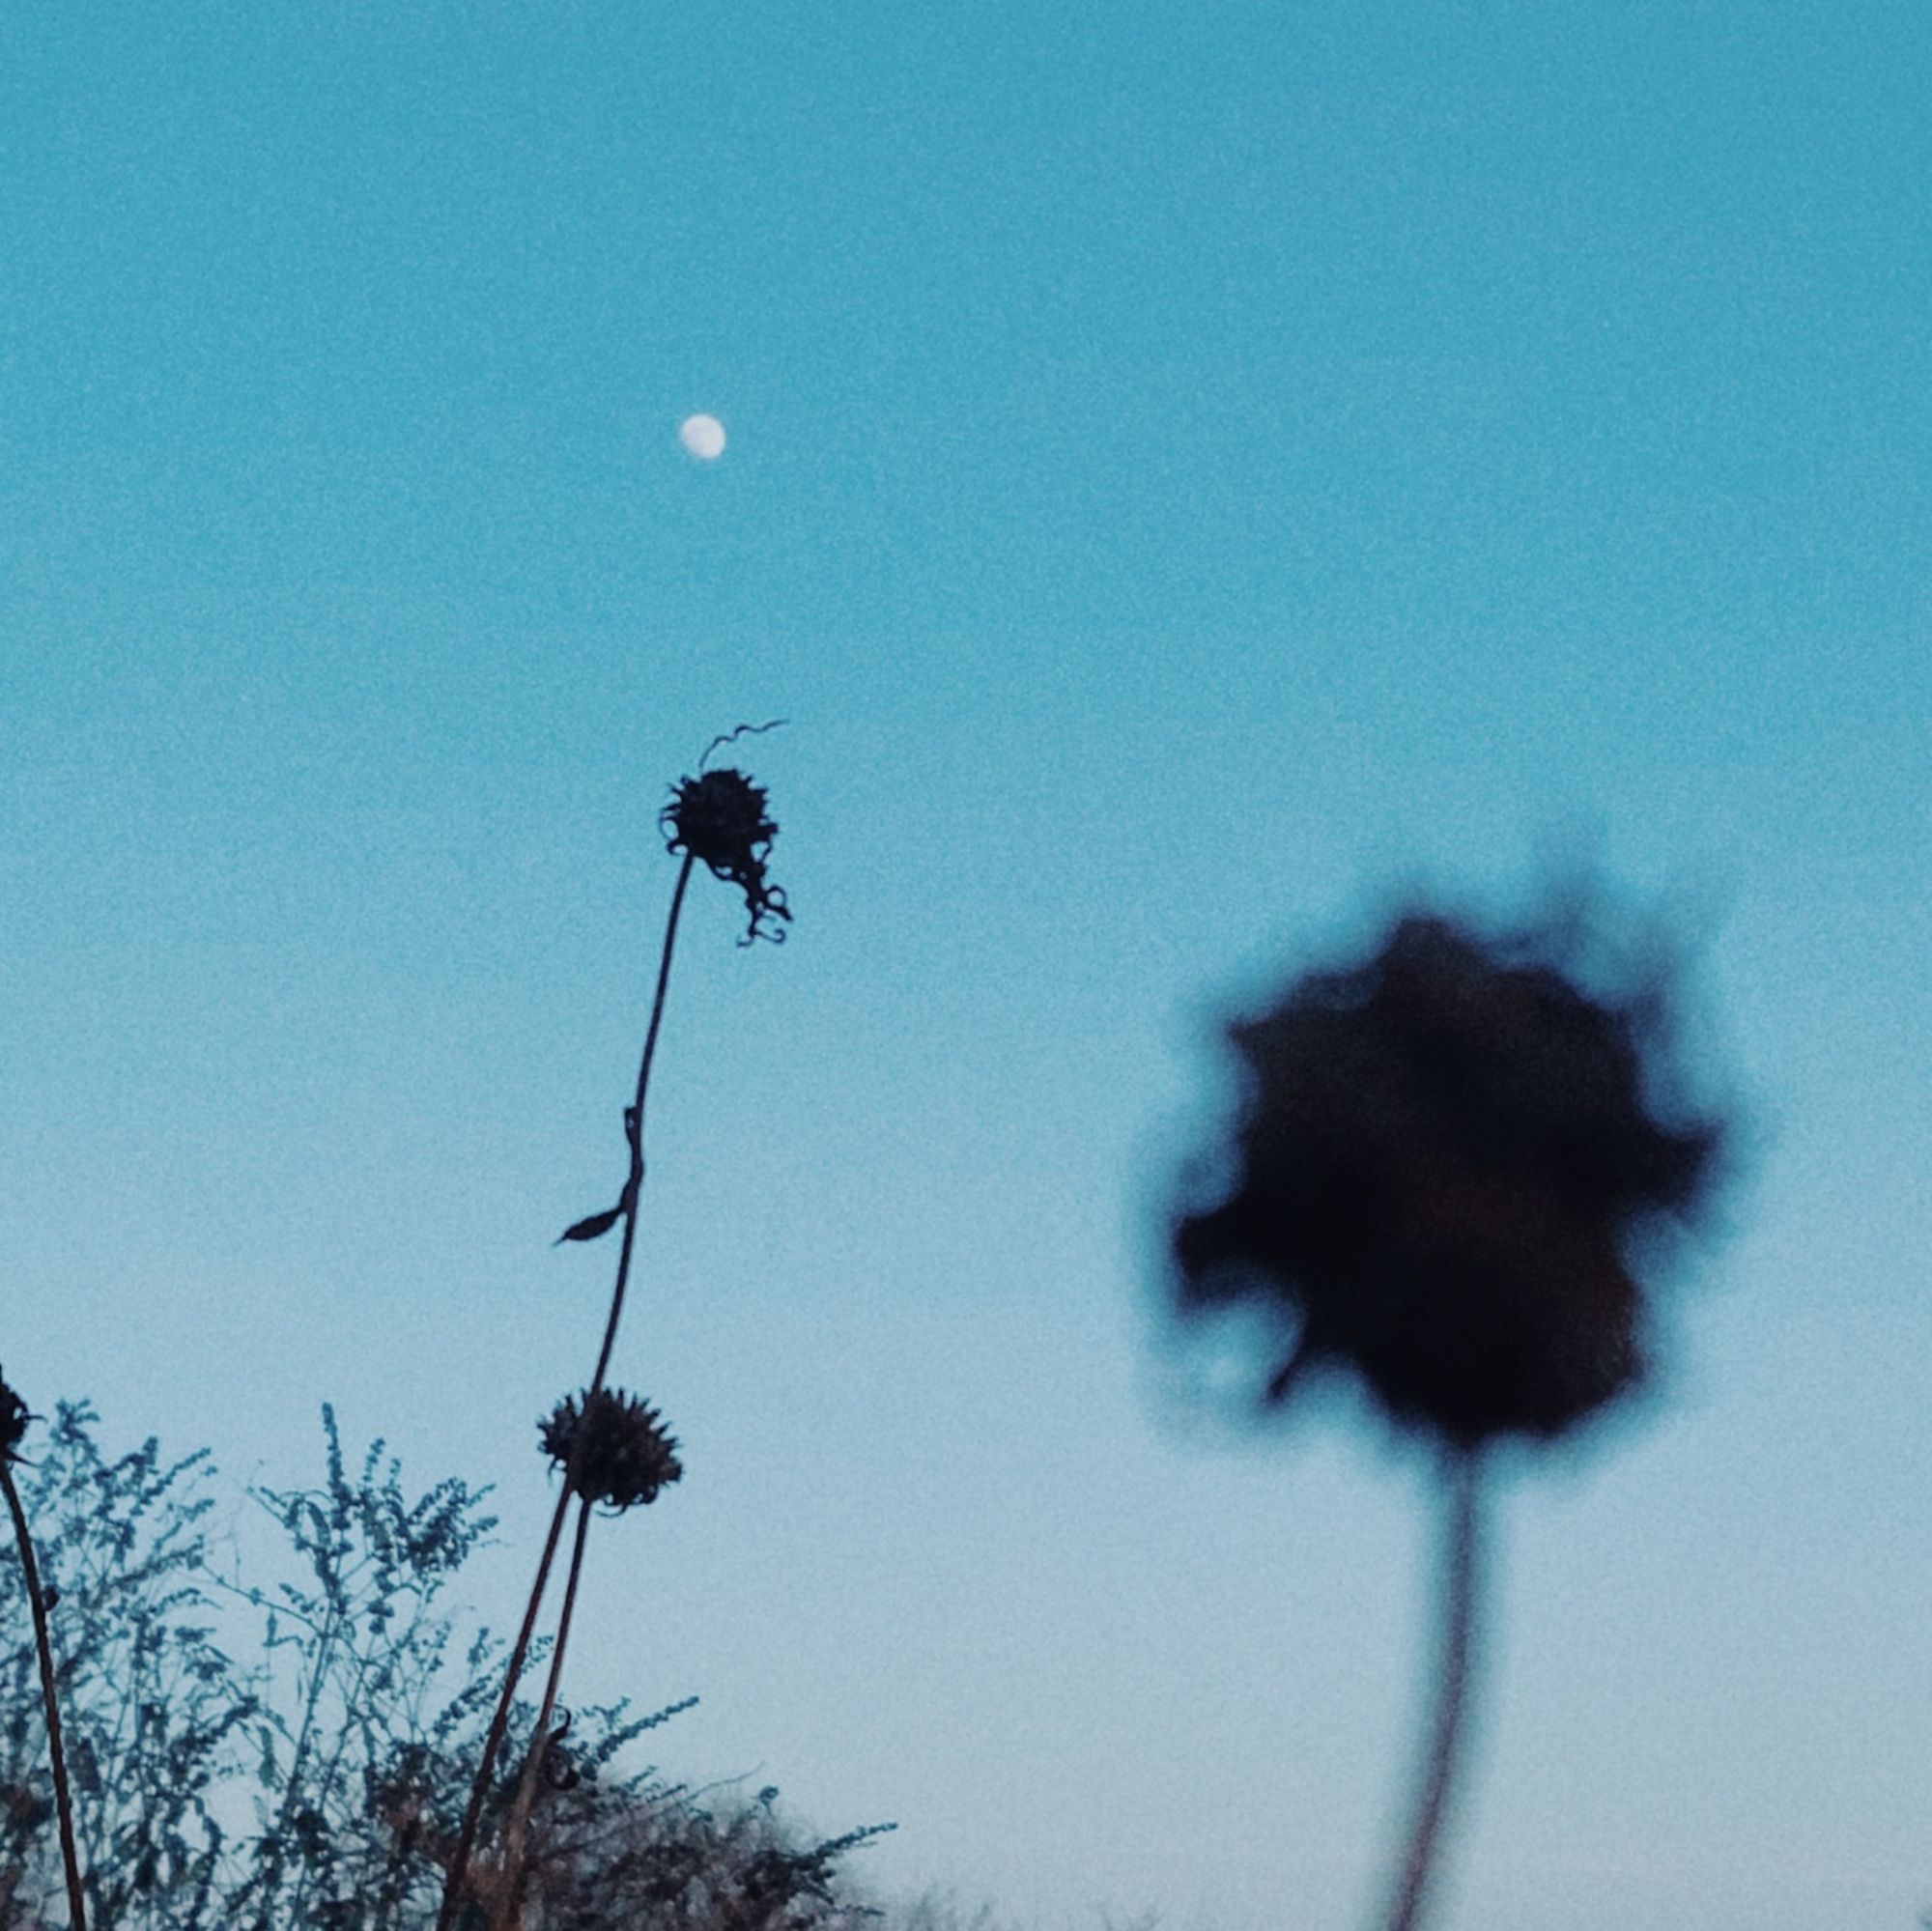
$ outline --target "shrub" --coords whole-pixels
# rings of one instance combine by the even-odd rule
[[[89,1920],[97,1931],[422,1931],[434,1921],[504,1648],[486,1629],[464,1637],[444,1593],[493,1525],[485,1491],[449,1479],[412,1496],[379,1440],[353,1465],[325,1407],[326,1468],[316,1489],[253,1492],[297,1559],[291,1576],[254,1582],[216,1563],[209,1523],[216,1503],[208,1451],[170,1462],[153,1439],[112,1461],[99,1447],[93,1409],[64,1403],[19,1470],[49,1596]],[[670,1931],[806,1931],[867,1914],[840,1878],[843,1856],[890,1825],[816,1841],[788,1829],[774,1808],[775,1791],[718,1803],[626,1761],[636,1741],[696,1701],[693,1697],[639,1716],[624,1703],[559,1713],[552,1727],[516,1923],[525,1931],[587,1931],[648,1920]],[[19,1568],[0,1563],[0,1931],[51,1931],[64,1908],[34,1645]],[[472,1869],[464,1917],[479,1928],[495,1915],[488,1861]],[[493,1811],[510,1802],[506,1783],[492,1791]]]

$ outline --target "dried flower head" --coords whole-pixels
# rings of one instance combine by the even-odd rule
[[[644,1402],[606,1387],[590,1398],[566,1397],[540,1425],[540,1446],[554,1465],[568,1468],[574,1456],[579,1457],[572,1488],[586,1500],[620,1511],[654,1500],[662,1488],[680,1479],[683,1471],[676,1453],[677,1443],[664,1429],[660,1415]]]
[[[17,1449],[24,1438],[28,1423],[34,1418],[23,1400],[0,1374],[0,1460],[11,1462],[18,1461]]]
[[[689,855],[706,865],[715,875],[736,885],[744,894],[751,923],[743,945],[761,937],[781,944],[785,933],[774,921],[790,922],[791,916],[783,890],[768,883],[764,872],[770,845],[779,828],[767,813],[768,792],[738,769],[723,768],[681,780],[659,818],[671,853]]]
[[[1301,978],[1267,1010],[1228,1027],[1242,1080],[1221,1200],[1179,1215],[1172,1236],[1180,1312],[1190,1316],[1258,1299],[1290,1337],[1274,1361],[1264,1402],[1281,1401],[1304,1366],[1349,1366],[1398,1424],[1427,1430],[1463,1450],[1506,1434],[1552,1439],[1636,1384],[1646,1369],[1642,1235],[1662,1221],[1688,1222],[1710,1189],[1720,1127],[1672,1104],[1674,1073],[1662,988],[1656,978],[1619,1001],[1594,998],[1572,976],[1579,933],[1562,923],[1489,941],[1440,913],[1406,914],[1364,962]]]

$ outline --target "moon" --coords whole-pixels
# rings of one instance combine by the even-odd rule
[[[723,454],[726,440],[724,426],[716,417],[707,413],[695,413],[685,419],[678,430],[679,441],[689,454],[701,461],[714,461]]]

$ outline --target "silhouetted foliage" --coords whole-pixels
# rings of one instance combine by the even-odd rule
[[[620,1206],[592,1214],[573,1223],[558,1237],[556,1244],[594,1241],[611,1231],[621,1219],[625,1209]]]
[[[113,1461],[99,1451],[91,1408],[62,1404],[24,1476],[50,1590],[58,1589],[57,1646],[91,1920],[97,1931],[417,1931],[433,1922],[503,1649],[486,1631],[463,1640],[442,1598],[450,1580],[493,1526],[484,1492],[453,1479],[412,1496],[380,1440],[353,1465],[325,1408],[326,1473],[318,1489],[255,1493],[298,1560],[294,1575],[265,1585],[241,1579],[214,1560],[208,1453],[166,1462],[154,1441]],[[758,1801],[719,1804],[622,1760],[636,1740],[696,1701],[690,1698],[639,1717],[624,1703],[564,1713],[553,1728],[515,1915],[497,1914],[498,1872],[480,1857],[466,1883],[465,1931],[507,1921],[526,1931],[592,1931],[648,1921],[690,1931],[807,1931],[864,1914],[837,1886],[838,1860],[888,1825],[818,1841],[795,1839]],[[16,1567],[0,1565],[0,1931],[47,1931],[64,1922],[32,1642]],[[492,1814],[509,1802],[508,1780],[491,1793]]]
[[[208,1578],[206,1452],[165,1462],[154,1439],[110,1462],[96,1446],[87,1406],[62,1403],[31,1460],[20,1461],[22,1497],[35,1528],[54,1633],[72,1791],[93,1924],[144,1931],[225,1924],[218,1903],[228,1834],[214,1808],[221,1787],[239,1775],[244,1728],[256,1713],[252,1687],[217,1640]],[[0,1925],[11,1931],[46,1924],[58,1894],[51,1784],[21,1573],[11,1563],[0,1565]]]

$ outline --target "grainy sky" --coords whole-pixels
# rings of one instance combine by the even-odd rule
[[[661,1737],[666,1767],[696,1779],[753,1772],[825,1829],[897,1818],[863,1868],[895,1889],[937,1883],[1039,1926],[1338,1927],[1362,1921],[1408,1766],[1435,1526],[1428,1474],[1340,1401],[1269,1444],[1206,1440],[1167,1401],[1151,1317],[1168,1177],[1219,1091],[1209,1027],[1230,1002],[1324,951],[1409,880],[1507,906],[1551,863],[1587,862],[1691,935],[1709,1063],[1749,1099],[1753,1158],[1729,1240],[1668,1327],[1670,1371],[1641,1424],[1514,1483],[1502,1509],[1498,1620],[1444,1931],[1826,1931],[1909,1925],[1932,1894],[1932,1560],[1925,1175],[1932,1149],[1932,629],[1927,620],[1932,28],[1918,5],[73,5],[9,8],[0,34],[0,1359],[34,1401],[91,1394],[112,1438],[212,1445],[234,1480],[311,1480],[324,1399],[417,1474],[497,1482],[505,1533],[469,1578],[479,1610],[511,1616],[550,1498],[532,1421],[590,1367],[611,1255],[547,1244],[609,1195],[670,879],[654,816],[714,730],[783,714],[744,759],[772,787],[793,942],[741,952],[731,894],[707,884],[687,921],[658,1077],[641,1278],[616,1372],[664,1405],[688,1452],[682,1489],[593,1542],[578,1690],[704,1702]],[[725,422],[726,455],[696,465],[674,433],[695,409]]]

